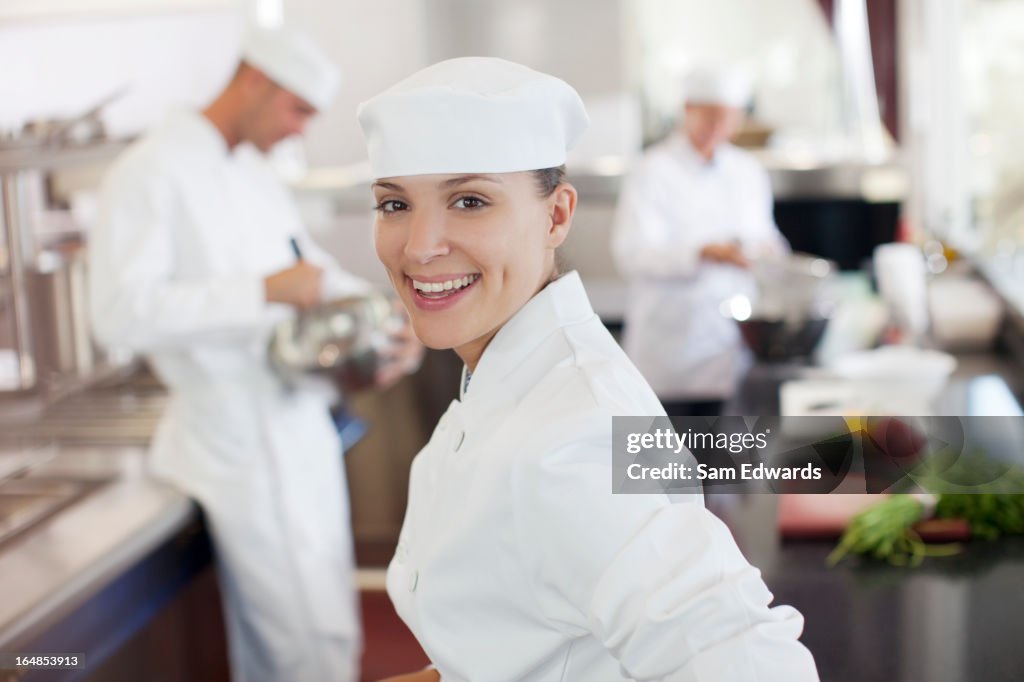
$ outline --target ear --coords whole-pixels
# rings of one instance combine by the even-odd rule
[[[547,246],[553,249],[558,248],[566,239],[570,229],[578,198],[577,191],[570,183],[562,182],[548,199],[550,224],[547,235]]]

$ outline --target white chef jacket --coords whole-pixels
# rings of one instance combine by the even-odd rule
[[[726,526],[706,510],[698,494],[673,504],[667,496],[612,494],[612,415],[665,415],[655,395],[594,314],[577,274],[572,272],[544,288],[504,325],[487,347],[461,399],[452,402],[429,442],[413,461],[407,511],[398,547],[387,573],[388,594],[446,682],[670,680],[675,681],[800,682],[818,679],[811,654],[799,643],[803,617],[789,606],[767,607],[771,597],[758,572],[744,560]]]
[[[288,238],[297,237],[306,259],[325,268],[324,289],[333,296],[365,289],[367,284],[345,273],[309,239],[289,192],[278,180],[262,155],[248,144],[229,149],[219,131],[199,113],[179,112],[131,147],[114,166],[104,183],[99,221],[90,238],[90,304],[95,333],[101,342],[143,352],[170,391],[170,400],[152,444],[150,462],[154,473],[180,486],[202,504],[216,546],[226,608],[234,680],[299,682],[354,679],[359,647],[347,492],[339,440],[328,414],[329,394],[285,388],[271,370],[266,353],[270,327],[292,309],[264,302],[264,277],[296,262]]]
[[[620,270],[629,282],[623,341],[624,349],[661,399],[669,400],[727,399],[750,364],[750,355],[743,346],[736,324],[721,313],[721,303],[736,294],[755,295],[754,281],[749,272],[735,266],[701,261],[700,250],[709,243],[739,241],[747,257],[778,256],[789,250],[772,217],[772,197],[767,174],[751,155],[727,143],[718,148],[711,163],[700,156],[683,133],[677,133],[649,149],[625,182],[620,194],[611,247]]]

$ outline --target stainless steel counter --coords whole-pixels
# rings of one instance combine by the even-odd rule
[[[145,468],[146,446],[162,407],[163,392],[146,382],[94,389],[51,406],[20,421],[7,410],[0,437],[0,475],[20,469],[24,480],[56,480],[100,482],[90,492],[0,547],[0,650],[15,652],[44,633],[190,523],[198,513],[193,502],[177,490],[148,477]]]
[[[188,523],[196,513],[194,505],[184,494],[145,476],[143,464],[144,451],[139,448],[61,448],[58,454],[37,473],[113,478],[109,484],[39,525],[0,551],[0,650],[15,651],[42,633]]]

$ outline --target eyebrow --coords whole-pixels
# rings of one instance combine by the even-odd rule
[[[469,174],[452,178],[443,182],[442,186],[447,188],[456,186],[473,181],[480,180],[490,182],[501,185],[502,181],[494,176],[481,174]]]
[[[475,181],[484,181],[496,184],[502,184],[502,180],[495,176],[482,174],[469,174],[451,178],[441,183],[442,188],[449,188]],[[394,191],[404,191],[403,187],[397,183],[381,180],[373,183],[371,187],[376,188],[386,189]]]

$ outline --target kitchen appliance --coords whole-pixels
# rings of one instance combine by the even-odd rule
[[[86,286],[87,282],[87,270],[84,248],[78,247],[62,253],[47,251],[40,253],[32,267],[27,268],[26,288],[29,302],[34,363],[38,378],[47,384],[57,377],[79,377],[88,375],[99,361],[100,353],[93,343],[90,332]]]
[[[44,393],[50,398],[90,382],[124,366],[131,357],[114,351],[96,355],[90,339],[85,310],[85,258],[77,252],[85,239],[80,226],[53,209],[52,181],[53,173],[105,164],[126,147],[126,142],[106,140],[100,118],[103,107],[123,92],[119,91],[105,97],[83,114],[67,119],[41,120],[28,124],[17,138],[0,138],[0,340],[0,393]],[[58,224],[61,238],[55,240],[52,226]]]

